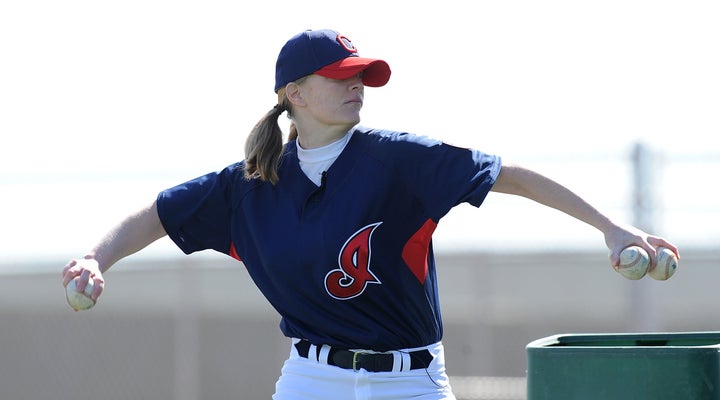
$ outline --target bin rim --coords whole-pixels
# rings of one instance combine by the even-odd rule
[[[662,342],[672,341],[699,341],[706,340],[710,338],[716,338],[716,343],[712,344],[685,346],[674,346],[677,347],[688,347],[699,348],[720,347],[720,331],[685,331],[681,332],[655,332],[593,333],[568,333],[556,334],[534,340],[526,345],[527,350],[545,347],[566,348],[592,348],[609,347],[606,345],[587,345],[588,342],[597,341],[611,342],[632,341],[638,343],[643,347],[666,347]],[[620,345],[616,347],[632,347]],[[572,345],[582,343],[582,345]]]

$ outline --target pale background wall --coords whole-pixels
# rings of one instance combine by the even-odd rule
[[[242,265],[228,258],[201,255],[152,259],[131,257],[119,263],[106,276],[108,284],[100,303],[90,311],[74,313],[65,303],[59,272],[64,262],[11,266],[16,270],[34,270],[38,273],[8,273],[0,278],[0,398],[12,400],[179,399],[269,399],[289,346],[277,327],[278,317],[254,287]],[[438,255],[441,298],[445,321],[448,371],[452,377],[476,376],[521,378],[525,376],[525,346],[532,340],[558,333],[653,331],[720,331],[716,284],[720,279],[720,249],[685,249],[678,272],[670,281],[627,281],[612,270],[602,252],[552,253],[446,253]],[[481,399],[513,399],[507,393]]]

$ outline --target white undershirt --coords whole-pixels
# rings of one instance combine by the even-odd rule
[[[340,139],[327,145],[318,148],[310,149],[304,149],[300,146],[298,141],[296,141],[297,151],[300,167],[309,179],[318,186],[321,186],[322,173],[329,169],[332,164],[338,157],[346,146],[350,139],[354,130],[352,129]]]

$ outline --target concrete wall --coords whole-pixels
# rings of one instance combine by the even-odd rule
[[[124,260],[105,276],[109,282],[99,304],[93,310],[75,313],[66,305],[59,274],[64,261],[11,266],[14,272],[0,275],[0,399],[76,399],[155,399],[269,399],[290,345],[277,328],[279,319],[253,285],[242,265],[228,258],[202,255],[169,259],[150,259],[137,256]],[[525,375],[525,345],[535,339],[559,333],[654,331],[720,331],[720,303],[715,285],[720,281],[720,249],[685,249],[677,274],[667,282],[625,280],[610,268],[605,253],[439,254],[438,259],[448,370],[451,376],[498,376],[521,377]]]

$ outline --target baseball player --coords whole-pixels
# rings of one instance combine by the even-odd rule
[[[439,222],[454,206],[467,202],[479,208],[490,191],[523,196],[566,213],[602,231],[614,264],[621,249],[632,244],[641,246],[654,256],[654,246],[664,245],[677,253],[677,248],[662,238],[616,224],[565,187],[528,169],[502,162],[500,157],[476,150],[452,146],[431,138],[359,125],[365,87],[380,87],[387,83],[392,73],[386,61],[360,57],[351,40],[333,30],[309,30],[292,37],[281,50],[277,59],[275,91],[279,102],[257,124],[247,138],[245,160],[160,192],[149,206],[129,216],[82,259],[71,260],[63,270],[63,284],[80,275],[79,292],[90,278],[95,285],[93,299],[101,295],[105,273],[114,263],[167,234],[185,254],[211,248],[243,262],[255,284],[281,316],[280,328],[292,344],[275,389],[274,400],[401,399],[454,399],[445,370],[442,340],[443,332],[431,235]],[[285,112],[292,121],[289,138],[285,144],[277,120]]]

